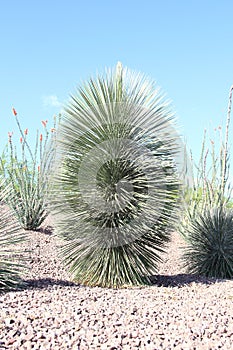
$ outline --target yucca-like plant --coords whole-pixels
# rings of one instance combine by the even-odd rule
[[[1,197],[0,206],[0,292],[19,287],[23,285],[22,278],[24,273],[26,269],[26,260],[28,255],[26,250],[22,251],[17,245],[22,242],[26,240],[25,234],[23,232],[20,226],[13,213],[6,204],[5,199],[6,201],[10,193],[10,188],[2,182],[0,184],[0,199]]]
[[[47,202],[46,198],[48,190],[48,176],[53,156],[53,143],[50,142],[54,134],[55,128],[51,128],[52,132],[51,135],[47,129],[47,121],[42,121],[44,132],[40,134],[37,132],[35,147],[33,149],[28,142],[28,129],[22,130],[17,113],[13,107],[13,112],[20,134],[20,143],[17,147],[13,141],[12,133],[8,133],[8,146],[3,157],[0,157],[0,170],[3,174],[6,184],[11,187],[11,194],[7,199],[7,203],[13,210],[21,226],[26,230],[35,230],[39,228],[48,214],[47,209]]]
[[[176,161],[179,151],[178,137],[173,127],[174,115],[169,104],[154,83],[140,74],[130,72],[119,63],[115,69],[84,83],[71,98],[67,104],[58,131],[57,137],[55,166],[52,179],[51,206],[55,219],[57,232],[65,241],[62,251],[65,263],[69,266],[75,281],[85,284],[112,287],[150,283],[149,276],[157,271],[158,264],[161,260],[160,255],[164,250],[169,239],[174,222],[178,214],[179,181]]]
[[[233,210],[222,207],[214,208],[207,208],[194,217],[188,228],[188,243],[183,258],[185,262],[188,272],[209,277],[232,279],[233,277]]]

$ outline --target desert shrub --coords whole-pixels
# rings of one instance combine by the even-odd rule
[[[79,87],[66,106],[57,135],[55,168],[51,180],[53,184],[50,200],[52,211],[55,216],[55,230],[64,240],[62,251],[63,258],[73,274],[74,280],[84,284],[116,287],[131,284],[151,283],[149,276],[157,271],[158,264],[161,260],[160,254],[166,250],[166,244],[169,240],[171,231],[178,216],[178,202],[180,183],[177,173],[175,158],[178,152],[177,136],[174,130],[174,115],[169,104],[156,86],[142,75],[128,71],[118,64],[116,68],[102,76],[91,79]]]
[[[231,112],[232,95],[233,87],[230,90],[227,117],[225,128],[225,138],[222,137],[222,127],[218,127],[215,131],[219,133],[219,139],[213,138],[210,142],[211,147],[206,149],[206,132],[205,130],[200,160],[195,173],[193,186],[187,190],[185,199],[186,205],[183,218],[179,228],[187,243],[183,258],[189,272],[195,273],[208,276],[223,278],[233,278],[232,274],[233,262],[231,257],[233,244],[232,199],[232,184],[229,180],[230,163],[229,162],[230,153],[228,145],[229,131]],[[216,144],[220,146],[216,152]]]
[[[14,116],[20,133],[19,145],[15,145],[13,142],[13,137],[12,133],[8,133],[8,143],[7,152],[4,156],[0,158],[1,169],[7,185],[11,187],[11,196],[8,196],[7,203],[13,210],[21,226],[26,230],[35,230],[42,224],[48,214],[47,207],[46,197],[48,190],[48,177],[51,161],[52,163],[53,151],[50,132],[47,129],[47,121],[42,121],[44,132],[39,135],[39,132],[37,131],[35,147],[34,151],[28,142],[28,129],[22,130],[16,111],[13,109]],[[56,130],[52,127],[52,131]]]
[[[1,156],[0,157],[1,161],[0,162],[0,193],[3,193],[4,187],[5,186],[6,186],[4,179],[4,168],[6,161],[5,148],[2,152]],[[4,199],[0,197],[0,202]]]
[[[28,256],[28,253],[25,249],[24,251],[18,247],[18,243],[25,241],[26,239],[19,224],[14,215],[13,211],[9,209],[4,202],[1,201],[0,204],[0,292],[19,287],[23,285],[22,278],[24,273],[26,269],[26,260]],[[11,195],[9,186],[1,182],[1,188],[0,192],[1,198],[4,198],[7,202],[7,196]]]
[[[233,213],[232,209],[228,209],[225,207],[221,206],[219,207],[209,208],[209,207],[194,217],[188,228],[188,245],[183,256],[188,272],[191,273],[202,275],[209,277],[222,278],[233,278]]]

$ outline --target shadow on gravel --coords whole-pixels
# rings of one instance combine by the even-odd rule
[[[208,285],[215,284],[219,282],[225,282],[229,281],[224,279],[210,278],[200,276],[188,274],[179,274],[175,275],[154,275],[149,277],[152,283],[152,286],[163,287],[171,287],[169,288],[176,287],[181,288],[189,285],[193,283]],[[23,280],[21,285],[14,289],[9,290],[13,292],[16,292],[24,290],[41,289],[46,289],[50,287],[58,286],[63,287],[86,287],[80,284],[65,280],[58,280],[50,278],[43,278],[40,279]],[[10,291],[2,291],[0,290],[0,296],[2,292],[3,294]]]
[[[227,280],[220,279],[214,278],[209,278],[202,276],[195,275],[189,274],[178,274],[176,275],[155,275],[150,277],[153,286],[164,287],[180,287],[187,286],[193,283],[208,285],[215,284],[219,282],[226,282]],[[46,288],[50,286],[82,286],[71,281],[63,280],[58,280],[50,278],[43,278],[45,279],[29,280],[24,281],[26,284],[24,288],[36,288],[41,289]]]
[[[24,284],[21,289],[30,289],[34,288],[41,289],[47,288],[50,286],[63,286],[61,287],[68,286],[79,286],[79,284],[76,284],[73,282],[68,281],[64,280],[58,280],[50,278],[41,278],[43,279],[38,279],[24,280],[23,282]]]
[[[209,278],[201,276],[189,274],[179,274],[175,275],[158,275],[150,276],[151,281],[154,286],[163,287],[180,287],[187,286],[190,284],[195,283],[209,285],[214,284],[218,282],[223,282],[227,280],[225,280],[213,278]]]
[[[43,233],[47,235],[52,235],[54,231],[54,228],[52,226],[48,225],[47,226],[38,228],[36,231],[37,232]]]
[[[49,287],[59,286],[62,287],[80,287],[80,284],[76,284],[73,282],[65,280],[58,280],[50,278],[43,278],[41,279],[21,280],[21,283],[16,287],[11,289],[3,290],[5,289],[0,290],[0,295],[9,292],[19,292],[24,290],[41,289],[46,289]]]

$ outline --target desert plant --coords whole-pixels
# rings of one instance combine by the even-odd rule
[[[6,185],[4,179],[4,172],[5,174],[4,167],[6,162],[6,158],[5,149],[1,152],[3,153],[0,155],[0,183],[1,188],[0,186],[0,193],[3,193],[4,186]],[[0,202],[3,198],[0,197]]]
[[[47,205],[46,200],[46,196],[48,189],[48,174],[53,153],[52,143],[50,143],[50,147],[48,147],[49,139],[51,135],[47,129],[47,121],[42,121],[44,128],[44,133],[39,134],[37,130],[35,149],[33,151],[27,140],[28,133],[28,129],[22,130],[18,117],[17,112],[13,109],[14,116],[20,133],[20,147],[14,145],[13,140],[12,133],[8,133],[8,156],[2,157],[0,158],[1,166],[6,182],[11,188],[11,196],[8,196],[7,203],[13,210],[22,227],[26,230],[34,230],[40,227],[48,214],[46,209]],[[52,128],[52,132],[56,129]]]
[[[65,263],[69,266],[75,280],[83,284],[116,287],[128,284],[150,283],[149,276],[157,271],[158,264],[161,260],[160,253],[164,251],[178,211],[177,204],[180,183],[174,159],[178,152],[177,137],[173,127],[174,117],[170,105],[155,85],[143,76],[129,71],[119,63],[115,69],[88,81],[81,86],[66,105],[58,132],[56,148],[56,158],[51,196],[50,200],[52,211],[56,218],[55,223],[56,232],[64,239],[62,253]]]
[[[211,139],[211,160],[208,172],[207,169],[209,150],[205,148],[205,143],[206,131],[205,134],[196,180],[193,188],[189,189],[186,200],[187,204],[185,214],[180,226],[180,231],[183,235],[187,243],[187,247],[184,252],[184,264],[188,267],[188,271],[194,273],[207,276],[223,278],[233,278],[233,221],[231,190],[232,185],[229,181],[229,172],[230,168],[229,159],[230,154],[228,146],[228,142],[231,113],[231,109],[233,86],[230,90],[224,142],[220,136],[220,148],[218,154],[215,149],[215,141]],[[217,128],[221,133],[222,127]]]
[[[16,245],[26,240],[26,238],[20,226],[13,213],[6,204],[7,199],[10,194],[10,188],[5,184],[1,183],[0,197],[6,202],[1,201],[0,204],[0,292],[14,288],[16,288],[23,285],[22,278],[24,273],[26,269],[26,260],[28,256],[27,251],[21,249]]]
[[[195,216],[209,208],[217,207],[221,206],[229,208],[232,206],[232,185],[229,180],[230,163],[229,161],[230,151],[228,146],[229,130],[231,115],[231,108],[233,87],[231,87],[229,96],[228,109],[225,130],[225,137],[223,138],[222,132],[223,130],[222,125],[215,129],[215,135],[210,140],[210,145],[208,148],[207,139],[207,132],[205,129],[204,134],[200,158],[198,164],[196,164],[191,155],[193,170],[193,183],[185,192],[184,200],[186,209],[183,222],[179,230],[185,235],[186,228]]]
[[[209,277],[222,278],[226,278],[233,279],[233,211],[222,206],[215,208],[206,208],[205,210],[194,217],[188,228],[188,243],[183,258],[188,271],[188,272]]]

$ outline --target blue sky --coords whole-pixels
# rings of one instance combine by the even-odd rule
[[[28,127],[30,131],[40,127],[42,119],[52,120],[53,115],[58,113],[62,104],[66,102],[69,96],[81,82],[107,67],[112,67],[120,60],[125,66],[144,73],[154,79],[173,102],[181,132],[197,157],[200,150],[204,127],[213,128],[225,121],[230,86],[233,84],[233,28],[232,24],[233,8],[233,0],[159,0],[147,0],[143,1],[131,0],[108,1],[48,0],[29,1],[25,0],[0,0],[0,147],[7,142],[7,132],[17,129],[12,112],[12,105],[17,110],[23,127]]]

